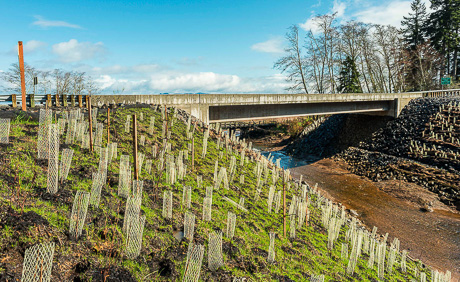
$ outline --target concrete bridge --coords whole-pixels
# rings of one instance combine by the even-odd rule
[[[420,92],[396,93],[363,93],[341,94],[179,94],[157,95],[91,95],[92,105],[99,106],[118,103],[129,104],[142,103],[168,105],[184,109],[207,123],[268,119],[315,115],[347,113],[359,113],[377,115],[384,115],[397,117],[404,106],[408,104],[410,100],[421,97],[431,97],[460,95],[460,89],[443,90]],[[34,95],[30,94],[26,96],[28,106],[34,107],[36,103],[46,103],[50,106],[65,106],[69,105],[82,107],[86,105],[86,95]],[[11,94],[9,95],[0,95],[0,105],[10,105],[14,107],[21,101],[21,95]]]
[[[384,115],[397,117],[402,109],[413,99],[426,96],[441,96],[460,95],[460,90],[446,90],[440,91],[397,93],[368,93],[346,94],[180,94],[158,95],[98,95],[92,97],[93,105],[98,105],[116,103],[127,103],[134,102],[141,103],[160,104],[177,107],[185,110],[207,123],[274,118],[345,113],[363,113],[375,115]]]

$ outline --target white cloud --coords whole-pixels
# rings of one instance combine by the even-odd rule
[[[314,34],[316,34],[320,32],[320,29],[316,21],[315,20],[315,16],[312,16],[306,20],[305,23],[300,23],[299,26],[306,31],[310,31]]]
[[[41,48],[46,46],[47,44],[47,43],[35,40],[30,40],[23,45],[23,49],[24,53],[31,53],[40,49]]]
[[[272,53],[282,53],[284,52],[283,43],[283,38],[281,37],[276,37],[274,38],[273,38],[263,42],[257,43],[251,46],[251,49],[259,52]]]
[[[345,10],[347,6],[344,2],[339,2],[341,1],[334,0],[333,4],[332,13],[336,13],[336,16],[339,18],[343,17],[345,13]]]
[[[93,43],[89,42],[79,42],[75,39],[72,39],[67,42],[63,42],[53,45],[52,48],[53,53],[59,56],[59,60],[64,63],[77,62],[85,60],[91,59],[97,56],[102,56],[106,53],[106,49],[102,42]]]
[[[54,27],[65,27],[77,29],[81,29],[82,27],[78,25],[69,23],[64,21],[52,20],[47,20],[41,16],[38,15],[34,17],[36,19],[32,24],[43,28]]]
[[[401,27],[401,21],[403,18],[403,16],[407,16],[409,11],[411,11],[410,7],[411,1],[402,1],[396,0],[385,4],[377,6],[372,6],[365,9],[354,14],[354,16],[357,20],[365,23],[369,23],[385,25],[391,25],[397,27]]]
[[[150,85],[152,89],[158,90],[162,92],[205,92],[222,91],[226,89],[231,89],[237,86],[240,82],[240,78],[235,75],[218,74],[213,72],[200,72],[198,73],[170,74],[156,74],[151,77]]]
[[[236,75],[221,74],[213,72],[184,72],[161,67],[160,70],[148,75],[144,73],[140,73],[136,76],[131,75],[133,67],[125,67],[127,74],[120,74],[90,73],[96,78],[95,80],[103,90],[102,92],[107,94],[124,90],[124,94],[169,93],[262,93],[284,93],[289,84],[285,80],[285,76],[278,74],[272,76],[248,78],[242,78]]]

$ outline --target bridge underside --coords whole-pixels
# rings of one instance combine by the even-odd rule
[[[336,102],[320,103],[301,103],[279,104],[245,105],[235,105],[213,106],[209,106],[208,123],[244,120],[251,120],[299,116],[320,115],[346,113],[366,113],[378,115],[387,115],[394,116],[394,105],[395,101],[389,101]]]

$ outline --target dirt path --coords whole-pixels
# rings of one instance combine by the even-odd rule
[[[396,236],[401,242],[401,249],[407,249],[413,258],[420,259],[427,264],[441,271],[450,270],[455,281],[460,281],[460,215],[445,208],[441,209],[442,204],[434,203],[434,212],[422,212],[413,200],[419,197],[431,199],[426,195],[426,191],[418,190],[411,185],[411,195],[404,195],[404,197],[396,198],[394,193],[390,194],[383,192],[379,187],[384,188],[385,184],[389,188],[397,184],[391,182],[377,184],[350,173],[340,164],[330,159],[324,159],[315,163],[290,169],[293,176],[297,178],[302,174],[304,179],[311,185],[318,183],[318,187],[329,194],[332,199],[343,204],[348,208],[356,211],[360,220],[370,228],[377,225],[379,234],[389,233],[390,242]]]

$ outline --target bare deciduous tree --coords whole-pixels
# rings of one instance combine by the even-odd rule
[[[289,46],[285,49],[286,55],[278,60],[275,64],[274,67],[281,70],[282,73],[287,73],[288,75],[287,80],[293,82],[293,86],[289,87],[287,90],[294,92],[300,91],[308,94],[308,90],[307,83],[305,77],[305,64],[304,60],[299,43],[299,30],[297,25],[292,25],[289,30],[286,34],[286,38],[288,42]]]
[[[67,72],[62,70],[63,69],[56,69],[53,71],[53,75],[55,86],[55,93],[59,95],[67,94],[70,92],[71,88],[71,72]]]
[[[21,89],[20,69],[18,63],[12,63],[8,71],[0,73],[0,79],[1,79],[8,83],[8,85],[4,90],[9,92],[20,93]],[[26,89],[26,93],[31,93],[33,89],[33,78],[38,75],[38,71],[33,67],[25,63],[24,66],[25,81]]]

